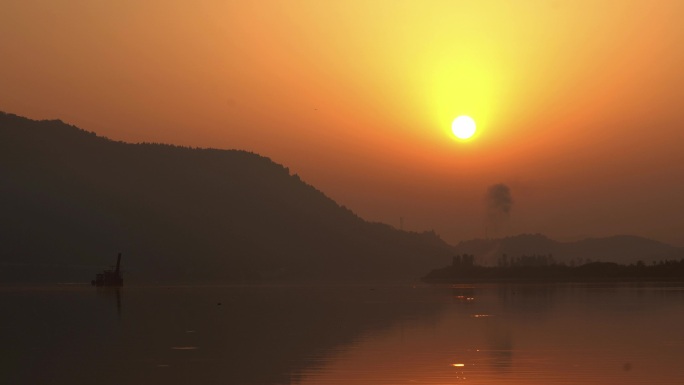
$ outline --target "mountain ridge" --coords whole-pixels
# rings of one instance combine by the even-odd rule
[[[401,231],[384,224],[367,222],[267,157],[241,150],[200,149],[161,144],[116,142],[56,120],[36,121],[3,112],[0,116],[0,170],[4,176],[0,183],[5,218],[2,222],[1,262],[8,266],[64,265],[69,266],[94,266],[109,263],[118,250],[124,253],[123,265],[137,280],[228,281],[265,278],[343,280],[418,277],[449,258],[453,250],[433,232],[419,233]],[[13,280],[12,275],[27,278],[31,271],[7,273],[0,280]],[[82,272],[71,271],[64,279],[76,279]]]
[[[165,144],[117,142],[54,119],[38,121],[0,112],[0,211],[0,282],[87,280],[103,266],[112,264],[117,251],[124,252],[123,265],[128,276],[140,282],[192,281],[213,282],[266,279],[342,281],[357,280],[416,279],[435,268],[447,264],[455,254],[474,254],[479,263],[494,265],[500,256],[553,255],[557,262],[611,261],[621,263],[647,262],[684,257],[684,249],[642,237],[626,235],[559,242],[540,234],[524,234],[498,239],[472,239],[449,245],[433,232],[406,232],[381,223],[367,222],[269,158],[248,151],[193,148]]]

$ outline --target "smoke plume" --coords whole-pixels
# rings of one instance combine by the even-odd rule
[[[510,188],[504,184],[500,183],[490,186],[487,190],[486,197],[485,197],[487,209],[486,228],[486,237],[496,237],[500,236],[509,220],[513,202]]]

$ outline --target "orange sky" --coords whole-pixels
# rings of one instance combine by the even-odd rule
[[[87,0],[3,0],[0,16],[0,110],[38,119],[57,118],[115,140],[162,142],[193,146],[246,149],[270,157],[366,219],[398,225],[402,216],[406,230],[435,230],[448,242],[484,236],[484,193],[491,184],[508,183],[514,198],[512,217],[504,233],[541,232],[558,239],[630,233],[684,245],[684,41],[683,1],[364,1],[342,0],[319,1],[125,0],[111,2]],[[464,113],[478,121],[478,137],[466,142],[457,141],[449,132],[451,119]]]

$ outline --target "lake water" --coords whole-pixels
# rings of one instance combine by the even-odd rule
[[[117,290],[68,285],[45,288],[0,288],[0,384],[365,384],[684,384],[684,286],[677,284],[619,284],[503,285],[485,284],[456,286],[404,285],[313,286],[127,287]]]

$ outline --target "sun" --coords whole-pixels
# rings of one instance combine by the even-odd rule
[[[456,117],[452,124],[452,130],[455,136],[460,139],[469,139],[475,134],[476,130],[476,126],[475,122],[471,117],[464,115]]]

